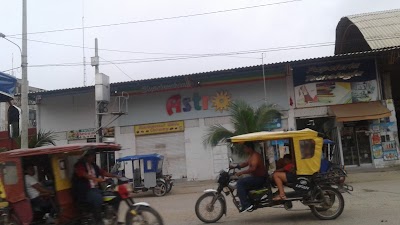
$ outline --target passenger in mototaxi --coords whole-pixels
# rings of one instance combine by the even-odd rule
[[[52,199],[54,195],[54,191],[51,190],[41,184],[35,177],[36,172],[35,169],[34,164],[30,163],[26,163],[24,166],[24,170],[25,176],[24,175],[25,187],[26,193],[29,198],[32,205],[33,210],[43,215],[49,213],[50,216],[53,217],[56,211],[55,205]]]
[[[274,201],[286,200],[287,198],[284,191],[284,186],[282,185],[289,183],[295,183],[297,178],[295,165],[292,161],[291,163],[292,165],[287,167],[285,171],[279,171],[273,174],[272,177],[278,189],[278,195],[273,198]],[[300,142],[301,159],[308,159],[313,157],[314,156],[315,148],[315,142],[312,140],[304,140]],[[292,158],[290,155],[290,159],[292,160]]]
[[[285,200],[287,199],[284,190],[283,184],[289,182],[295,182],[296,178],[295,170],[295,166],[292,162],[292,157],[290,154],[286,154],[283,158],[279,164],[283,165],[279,165],[278,169],[272,174],[272,178],[274,181],[278,189],[278,195],[273,198],[274,201]]]

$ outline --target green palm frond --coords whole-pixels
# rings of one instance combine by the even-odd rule
[[[36,135],[30,138],[28,142],[28,147],[31,148],[35,148],[50,145],[55,145],[56,135],[51,131],[47,131],[39,130]],[[20,136],[16,138],[15,141],[20,148],[21,144],[21,136]]]
[[[263,104],[258,108],[256,109],[254,117],[255,117],[256,125],[255,123],[256,128],[253,132],[266,130],[265,129],[265,125],[268,123],[273,122],[271,121],[279,116],[281,116],[281,113],[277,110],[272,107],[272,105]]]
[[[217,146],[220,142],[225,142],[227,138],[231,137],[235,135],[232,131],[230,131],[221,125],[213,125],[208,129],[206,134],[203,138],[203,144],[204,146],[211,145],[209,146],[213,147]]]
[[[215,125],[210,127],[207,131],[203,138],[203,142],[204,146],[210,145],[210,146],[214,147],[222,142],[226,142],[226,139],[233,136],[238,135],[265,130],[265,126],[277,117],[282,114],[271,105],[263,104],[257,108],[253,108],[250,104],[242,100],[238,100],[231,103],[229,110],[231,117],[231,123],[233,126],[233,132],[227,129],[221,125]],[[233,152],[240,155],[244,155],[241,146],[233,146]]]
[[[254,128],[254,111],[252,107],[247,103],[245,101],[239,100],[232,103],[229,110],[231,114],[231,123],[233,124],[235,131],[235,133],[242,134],[251,132]]]
[[[49,131],[45,131],[39,130],[36,137],[31,139],[32,143],[30,143],[33,148],[45,146],[50,145],[56,145],[54,141],[55,141],[56,136],[53,132]]]

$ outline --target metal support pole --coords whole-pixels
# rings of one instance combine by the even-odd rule
[[[341,133],[340,130],[342,126],[341,124],[337,124],[337,132],[338,140],[339,154],[341,166],[344,166],[343,148],[342,143],[341,137]]]
[[[265,73],[264,62],[264,53],[262,53],[262,71],[263,75],[264,89],[264,101],[266,104],[267,100],[267,96],[266,83]]]
[[[95,96],[95,108],[96,120],[95,125],[96,125],[98,129],[97,130],[96,141],[97,143],[102,142],[102,128],[101,130],[102,124],[102,115],[100,115],[102,106],[104,104],[101,102],[97,102]],[[95,42],[95,59],[97,60],[99,59],[98,50],[98,40],[96,37]],[[95,66],[95,77],[99,72],[99,61],[97,61],[97,63]]]
[[[27,67],[27,63],[28,65],[27,58],[27,1],[23,0],[23,4],[22,35],[22,48],[21,61],[22,73],[21,96],[21,148],[28,148],[28,120],[29,116],[28,99],[28,90]]]

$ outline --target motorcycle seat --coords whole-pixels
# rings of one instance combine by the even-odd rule
[[[265,187],[265,188],[258,189],[249,191],[250,194],[265,194],[269,189]]]

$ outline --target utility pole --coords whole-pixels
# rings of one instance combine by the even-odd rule
[[[83,45],[82,49],[83,53],[83,86],[87,86],[86,69],[86,65],[85,48],[85,35],[84,18],[84,0],[82,0],[82,37]]]
[[[262,71],[263,75],[264,91],[264,100],[266,104],[267,102],[267,93],[266,80],[265,75],[264,60],[264,53],[261,54],[262,58]]]
[[[102,115],[100,114],[102,111],[102,107],[103,103],[101,101],[97,101],[97,100],[96,96],[95,97],[95,110],[96,118],[95,127],[97,127],[96,141],[97,143],[102,142]],[[92,66],[96,67],[95,68],[95,80],[99,73],[99,64],[98,45],[98,40],[99,39],[95,38],[95,57],[92,57]],[[95,90],[95,96],[96,95],[96,91]]]
[[[28,148],[28,120],[29,116],[28,101],[28,90],[27,67],[28,63],[27,58],[27,0],[23,0],[23,9],[22,16],[23,14],[22,25],[22,48],[21,61],[22,73],[21,96],[21,148]]]

